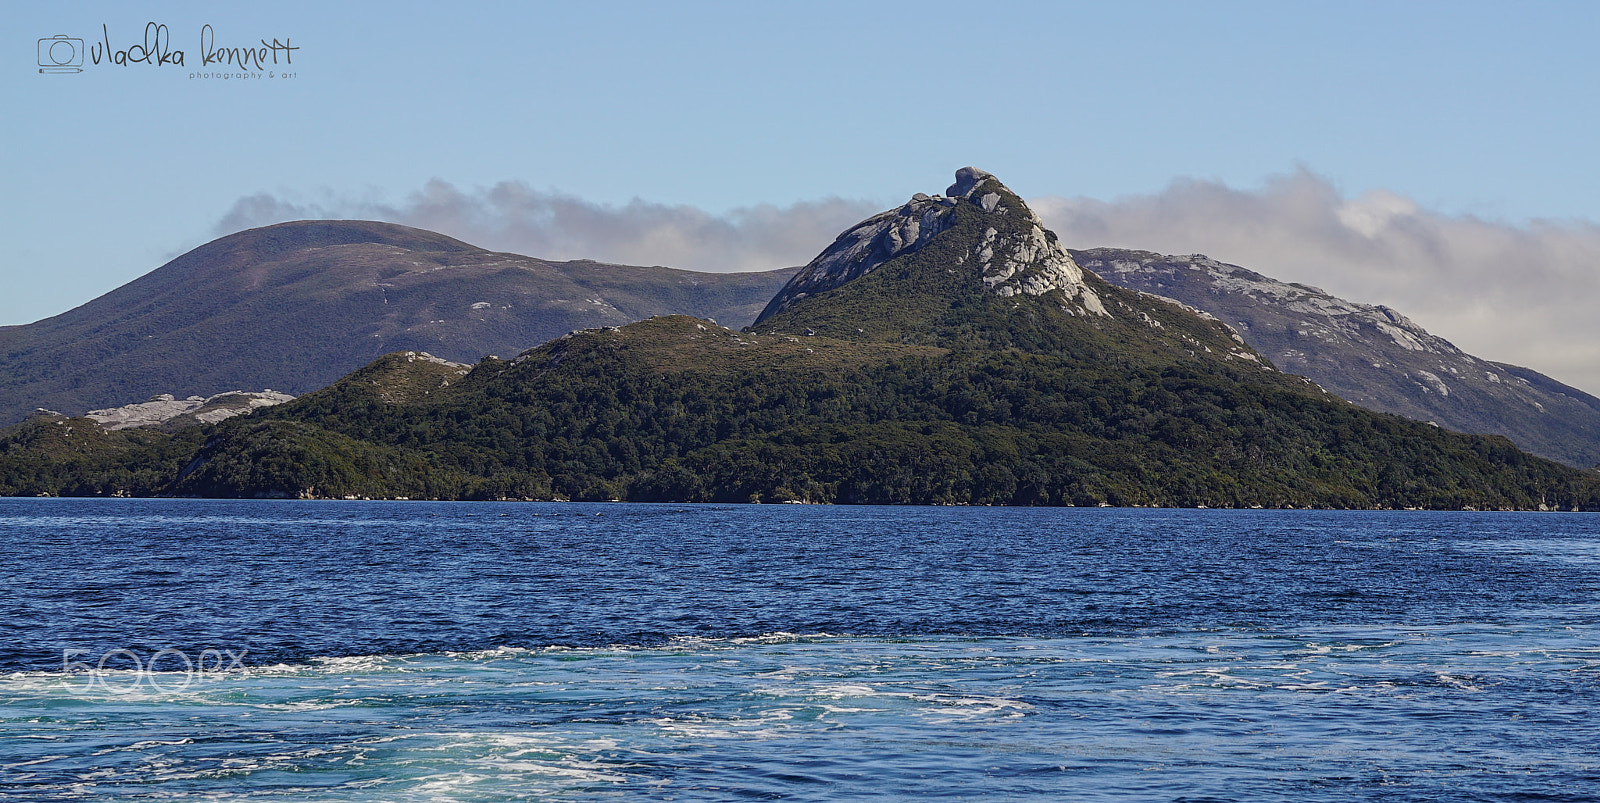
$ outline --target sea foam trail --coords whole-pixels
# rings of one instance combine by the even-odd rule
[[[104,798],[136,800],[244,792],[270,799],[382,800],[481,799],[610,791],[733,800],[752,795],[842,797],[896,793],[907,798],[968,793],[1115,800],[1215,795],[1242,798],[1344,799],[1377,776],[1422,795],[1503,785],[1520,789],[1535,770],[1549,790],[1585,783],[1600,726],[1566,711],[1595,692],[1600,643],[1563,629],[1545,634],[1482,627],[1365,633],[1322,632],[1311,638],[1224,631],[1133,638],[892,640],[788,635],[643,647],[521,649],[342,658],[260,667],[204,679],[179,692],[112,693],[59,673],[16,673],[1,679],[10,744],[3,789],[15,799]],[[1537,754],[1507,746],[1537,739]]]

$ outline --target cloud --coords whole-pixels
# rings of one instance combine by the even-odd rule
[[[1161,193],[1107,201],[1046,196],[1029,202],[1070,247],[1116,246],[1179,254],[1202,253],[1279,279],[1315,285],[1353,301],[1388,305],[1478,357],[1524,365],[1600,396],[1600,233],[1592,221],[1540,221],[1516,225],[1433,212],[1402,196],[1382,191],[1347,200],[1329,181],[1303,169],[1247,191],[1200,179],[1176,181]],[[552,259],[583,259],[714,271],[758,270],[806,263],[848,227],[883,208],[867,201],[832,198],[791,204],[749,206],[716,215],[691,206],[634,201],[624,205],[605,205],[511,181],[469,191],[435,179],[399,204],[334,197],[310,202],[259,194],[239,199],[218,225],[217,234],[289,220],[315,218],[372,218],[438,231],[483,247]]]
[[[239,199],[218,224],[215,232],[220,235],[258,226],[298,219],[375,219],[436,231],[482,247],[556,260],[584,258],[625,264],[658,265],[707,271],[761,270],[805,264],[847,228],[879,210],[875,203],[837,198],[798,202],[787,206],[765,205],[741,207],[719,215],[690,206],[653,203],[637,199],[620,206],[593,203],[571,195],[537,190],[520,181],[505,181],[488,188],[467,191],[434,179],[399,205],[332,197],[317,201],[301,201],[260,193]]]
[[[1353,301],[1388,305],[1477,357],[1527,366],[1592,393],[1600,394],[1600,225],[1585,221],[1538,221],[1517,225],[1427,211],[1409,199],[1382,190],[1347,200],[1328,180],[1304,170],[1271,180],[1257,190],[1238,190],[1212,181],[1180,180],[1158,194],[1105,201],[1083,198],[1045,197],[1029,203],[1069,247],[1117,246],[1177,254],[1202,253],[1278,279],[1314,285]]]

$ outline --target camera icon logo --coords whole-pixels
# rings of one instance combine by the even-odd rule
[[[42,38],[38,40],[38,55],[39,73],[44,74],[49,73],[53,74],[76,73],[82,72],[84,53],[84,45],[82,39],[68,37],[64,35],[57,35],[50,38]]]

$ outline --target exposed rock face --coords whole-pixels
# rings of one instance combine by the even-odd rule
[[[964,210],[993,220],[979,244],[957,259],[959,265],[975,260],[984,286],[1002,298],[1020,294],[1037,296],[1057,290],[1083,314],[1109,315],[1099,297],[1084,283],[1082,270],[1020,198],[991,174],[967,166],[956,172],[956,179],[943,196],[914,195],[904,206],[873,216],[844,233],[789,281],[763,312],[757,322],[786,309],[802,299],[828,291],[869,274],[892,259],[922,249],[955,224]]]
[[[211,424],[264,407],[290,402],[296,397],[268,389],[260,392],[231,391],[207,397],[191,396],[180,401],[170,394],[160,394],[144,402],[106,409],[89,411],[84,417],[96,422],[109,431],[131,428],[157,426],[181,418],[187,418],[199,423]]]
[[[1456,431],[1504,435],[1529,452],[1580,467],[1600,464],[1600,400],[1524,368],[1481,360],[1430,333],[1390,307],[1356,303],[1333,296],[1316,287],[1282,282],[1202,255],[1166,256],[1148,252],[1105,248],[1074,252],[1079,263],[1114,284],[1177,300],[1210,313],[1230,325],[1285,372],[1303,375],[1343,398],[1366,408],[1431,422]]]
[[[425,352],[408,351],[401,354],[407,362],[424,362],[460,370],[468,370],[473,366],[469,364],[450,361]]]

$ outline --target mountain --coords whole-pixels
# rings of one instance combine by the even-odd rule
[[[1505,438],[1466,435],[1353,406],[1302,378],[1279,372],[1224,324],[1185,306],[1110,284],[1080,265],[1015,194],[988,173],[964,168],[944,196],[921,197],[851,229],[792,278],[743,332],[679,314],[567,334],[509,359],[485,358],[470,368],[412,353],[389,354],[319,391],[213,425],[160,432],[133,428],[110,433],[82,419],[34,419],[0,433],[0,492],[224,496],[593,499],[950,504],[1501,508],[1600,508],[1600,479],[1519,451]]]
[[[945,196],[933,197],[918,193],[904,206],[881,213],[849,229],[790,280],[763,310],[757,324],[789,309],[802,300],[860,279],[895,258],[921,251],[940,239],[940,235],[964,221],[960,200],[976,205],[998,228],[987,226],[971,254],[956,255],[955,267],[973,260],[985,288],[1004,299],[1021,293],[1036,296],[1059,290],[1067,302],[1077,305],[1077,314],[1107,315],[1097,295],[1085,285],[1083,273],[1034,213],[988,173],[969,167],[960,170]]]
[[[1280,281],[1200,255],[1166,256],[1142,251],[1103,248],[1071,252],[1081,264],[1120,286],[1168,297],[1206,311],[1235,327],[1245,339],[1284,371],[1305,376],[1341,397],[1366,408],[1434,423],[1455,431],[1502,435],[1529,452],[1578,467],[1600,465],[1600,399],[1525,368],[1480,359],[1433,335],[1391,308],[1348,302],[1314,287]]]
[[[76,414],[91,408],[106,408],[161,394],[209,396],[226,389],[270,387],[294,395],[318,389],[385,353],[404,350],[425,351],[448,359],[474,361],[486,354],[508,354],[578,328],[626,323],[659,314],[683,313],[744,325],[794,270],[725,274],[602,264],[589,261],[555,262],[484,250],[433,232],[370,221],[304,221],[243,231],[203,245],[126,285],[63,314],[27,325],[0,327],[0,424],[15,422],[39,406]]]

